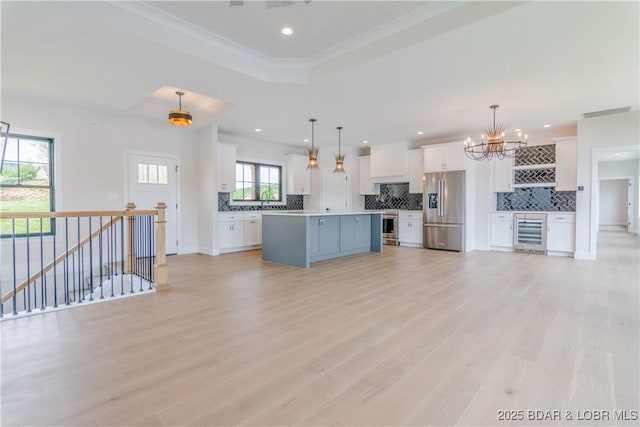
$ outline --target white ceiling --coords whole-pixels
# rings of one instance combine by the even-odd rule
[[[186,109],[198,107],[189,101],[190,92],[216,101],[216,107],[194,119],[194,127],[217,122],[222,132],[244,138],[302,145],[309,134],[308,117],[317,117],[316,142],[333,142],[335,125],[343,125],[343,143],[356,145],[366,138],[373,144],[398,141],[474,137],[491,119],[490,104],[500,104],[497,120],[526,131],[533,139],[569,135],[584,112],[630,106],[633,111],[639,108],[639,2],[421,2],[392,5],[387,2],[313,2],[267,8],[263,2],[244,2],[243,6],[230,7],[228,2],[14,2],[2,1],[2,92],[48,98],[80,106],[150,117],[149,109],[141,107],[161,89],[181,88],[187,92],[182,102]],[[279,33],[285,17],[295,32],[288,41]],[[155,119],[159,126],[166,126],[166,112]],[[260,135],[253,134],[254,127],[264,129]]]

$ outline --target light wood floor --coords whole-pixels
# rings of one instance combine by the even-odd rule
[[[452,253],[410,248],[385,247],[383,254],[367,254],[315,264],[308,270],[261,261],[259,250],[213,257],[193,255],[170,257],[171,291],[2,322],[2,425],[441,425],[583,425],[592,423],[577,419],[580,411],[609,410],[611,419],[592,424],[615,425],[613,410],[639,410],[639,241],[626,233],[601,233],[600,260],[594,262],[552,257],[494,252]],[[562,410],[562,420],[529,420],[527,410]],[[500,410],[523,410],[523,422],[500,421]],[[566,410],[574,420],[565,420]]]

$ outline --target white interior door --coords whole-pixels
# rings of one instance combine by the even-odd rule
[[[127,157],[128,179],[128,203],[135,203],[137,209],[153,209],[159,201],[166,203],[166,254],[177,254],[178,242],[178,226],[177,173],[177,163],[175,158],[168,157],[144,155],[129,153]]]
[[[324,192],[324,203],[325,209],[329,212],[343,212],[348,211],[349,206],[348,205],[348,175],[345,173],[334,173],[333,170],[324,170],[323,182]]]

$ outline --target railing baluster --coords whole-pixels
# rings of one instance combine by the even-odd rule
[[[152,214],[149,217],[149,232],[150,236],[149,243],[149,273],[148,277],[149,285],[149,290],[153,290],[154,274],[154,269],[153,267],[155,263],[155,237],[156,239],[155,232],[155,218]]]
[[[44,254],[43,247],[44,249],[43,240],[43,218],[40,218],[40,271],[41,277],[40,275],[41,283],[41,310],[45,310],[46,304],[47,303],[46,298],[46,292],[44,268]]]
[[[30,252],[29,229],[29,220],[27,217],[26,222],[26,240],[27,262],[27,278],[30,278]],[[27,312],[30,313],[31,311],[31,288],[30,283],[27,283],[27,293],[26,297],[27,303]]]
[[[12,298],[13,310],[13,315],[17,315],[17,286],[16,263],[16,254],[15,221],[15,217],[12,220],[12,244],[13,266],[13,294]]]
[[[65,305],[70,305],[69,290],[69,261],[67,256],[64,262],[65,269],[64,274],[65,278],[64,283]],[[68,254],[69,250],[68,222],[68,217],[65,217],[65,253]]]
[[[124,282],[125,260],[125,253],[124,230],[124,219],[120,223],[120,239],[121,261],[121,273],[120,277],[121,291],[121,295],[124,295]]]
[[[78,278],[78,296],[77,303],[82,303],[84,299],[84,288],[83,265],[82,248],[80,248],[81,235],[80,226],[80,217],[76,217],[77,228],[77,244],[78,248],[77,252],[78,258],[78,268],[77,272]]]
[[[109,266],[109,273],[111,285],[111,297],[115,297],[114,290],[114,282],[115,280],[113,272],[114,268],[113,253],[114,242],[113,241],[114,225],[112,224],[109,228],[108,234],[109,240],[108,254],[109,260],[108,264]],[[110,219],[113,220],[113,217]]]
[[[134,272],[137,270],[134,264],[137,264],[137,254],[133,254],[136,256],[132,256],[131,263],[131,271],[129,272],[130,292],[128,293],[134,293],[133,286],[134,286],[133,282]],[[127,235],[132,236],[136,235],[135,234],[136,226],[135,216],[131,216],[131,223],[133,230]],[[134,242],[127,242],[131,252],[134,248]],[[123,232],[123,241],[125,236]],[[139,236],[135,236],[136,238]],[[123,220],[124,223],[124,217]],[[124,261],[124,256],[123,259]]]
[[[104,290],[103,283],[104,285],[103,274],[103,242],[102,238],[103,232],[102,228],[103,226],[103,217],[100,215],[99,220],[100,233],[98,234],[99,246],[99,261],[98,266],[99,264],[100,290],[100,299],[104,299]]]
[[[89,277],[90,293],[89,300],[93,302],[93,239],[91,238],[92,232],[91,222],[92,218],[91,216],[88,217],[89,235],[89,272],[90,276]]]
[[[56,308],[58,307],[57,300],[58,302],[57,289],[57,263],[54,263],[53,268],[53,275],[54,297],[54,303],[53,307]],[[53,251],[53,259],[55,260],[57,259],[56,250],[56,235],[52,235]],[[56,219],[52,219],[54,230],[56,229]]]

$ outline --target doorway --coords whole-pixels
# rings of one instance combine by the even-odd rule
[[[178,158],[174,156],[126,152],[126,199],[128,203],[135,203],[137,209],[154,209],[158,202],[163,202],[167,204],[166,215],[166,254],[174,254],[178,253],[178,226],[179,222],[178,179]]]
[[[631,206],[629,194],[630,184],[629,179],[601,179],[599,189],[600,200],[599,201],[599,226],[601,230],[604,227],[611,229],[622,229],[629,231],[630,222]]]

